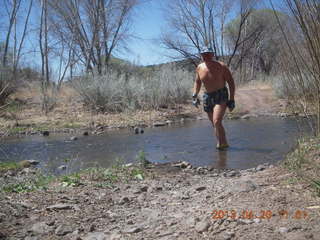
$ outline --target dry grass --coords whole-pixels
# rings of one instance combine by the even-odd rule
[[[173,120],[188,117],[188,116],[195,117],[200,115],[206,118],[206,114],[203,111],[201,105],[198,109],[192,106],[190,97],[190,104],[180,104],[169,106],[167,109],[126,111],[121,113],[93,113],[85,109],[82,104],[76,91],[68,86],[63,86],[60,93],[57,97],[57,106],[46,116],[41,110],[40,91],[39,87],[31,84],[28,88],[22,89],[12,97],[17,98],[25,103],[18,109],[9,109],[0,116],[0,128],[3,132],[9,129],[13,133],[21,131],[29,131],[46,129],[55,130],[60,130],[66,128],[91,128],[99,125],[113,127],[125,127],[141,125],[151,126],[153,122],[160,121]],[[262,104],[264,109],[272,105],[271,103],[277,104],[273,95],[271,85],[264,82],[252,83],[237,89],[236,102],[238,111],[246,113],[260,108],[256,104]],[[190,89],[190,95],[191,97],[192,89]],[[8,111],[12,111],[9,115]],[[15,117],[9,117],[14,115]]]

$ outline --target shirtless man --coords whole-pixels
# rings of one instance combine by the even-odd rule
[[[231,112],[235,107],[234,94],[235,96],[235,84],[232,76],[229,69],[224,63],[213,60],[214,53],[211,48],[206,48],[201,54],[203,62],[199,64],[196,70],[196,77],[194,85],[193,98],[193,102],[196,106],[199,102],[197,97],[203,82],[205,88],[205,92],[203,96],[204,111],[208,113],[208,117],[212,124],[215,129],[215,133],[217,138],[217,149],[221,150],[225,149],[229,147],[226,137],[224,128],[222,122],[227,106]],[[226,84],[227,82],[229,87],[230,93],[230,98]]]

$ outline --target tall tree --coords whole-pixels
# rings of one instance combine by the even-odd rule
[[[204,46],[207,46],[213,48],[216,58],[227,57],[227,63],[229,66],[237,50],[241,43],[240,40],[244,27],[244,23],[252,11],[253,1],[245,0],[234,1],[224,0],[179,0],[171,2],[167,10],[168,14],[168,19],[170,26],[170,31],[164,32],[162,36],[162,42],[165,47],[170,50],[174,50],[180,58],[198,59],[198,54]],[[232,12],[239,13],[241,20],[239,23],[238,36],[232,49],[226,49],[225,32],[226,23]]]
[[[59,26],[59,30],[65,38],[61,40],[66,42],[66,47],[71,48],[73,53],[78,60],[84,65],[87,72],[92,72],[96,69],[98,74],[102,74],[106,67],[115,48],[127,39],[131,13],[138,0],[72,0],[68,1],[52,0],[49,2],[50,8],[50,18],[51,24]]]

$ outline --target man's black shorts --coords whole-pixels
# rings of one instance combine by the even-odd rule
[[[227,102],[229,97],[227,86],[223,88],[218,90],[210,93],[204,93],[203,97],[203,101],[204,111],[207,112],[213,112],[213,109],[216,104],[222,104]]]

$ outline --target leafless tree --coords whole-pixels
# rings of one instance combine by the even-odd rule
[[[42,104],[42,110],[47,114],[49,110],[49,105],[48,86],[50,81],[49,72],[49,55],[48,34],[48,0],[42,0],[40,1],[41,9],[40,25],[39,30],[39,45],[41,57],[41,90],[43,99]]]
[[[227,58],[227,64],[230,65],[232,60],[235,55],[237,50],[242,43],[241,41],[241,37],[244,27],[244,23],[252,11],[253,1],[248,1],[242,0],[238,1],[208,0],[179,0],[171,2],[167,10],[168,14],[168,20],[171,27],[169,32],[163,33],[162,40],[163,45],[168,49],[176,52],[180,58],[196,59],[195,64],[198,58],[198,54],[205,45],[212,48],[217,58]],[[237,10],[240,17],[239,30],[232,49],[226,49],[225,32],[226,22],[231,12]]]
[[[280,22],[279,17],[276,11],[274,11],[277,18],[287,45],[285,51],[282,52],[282,66],[285,74],[283,80],[288,90],[287,93],[288,98],[294,101],[295,111],[300,105],[309,121],[315,135],[320,135],[320,23],[319,12],[320,8],[319,1],[308,0],[304,1],[294,0],[283,0],[289,12],[293,17],[294,24],[291,25],[295,28],[293,29],[289,29]],[[315,125],[309,114],[316,112],[316,123]],[[275,10],[274,3],[270,0],[271,4]]]
[[[71,56],[73,55],[78,61],[84,65],[87,72],[93,72],[95,68],[100,76],[103,72],[104,66],[107,65],[114,50],[121,42],[125,41],[128,35],[128,27],[131,12],[133,8],[138,2],[138,0],[72,0],[68,1],[52,0],[49,2],[50,8],[51,23],[58,26],[61,36],[65,36],[62,40],[66,42],[65,46],[72,50]]]
[[[18,12],[21,4],[21,0],[13,0],[11,4],[11,1],[4,1],[4,4],[8,12],[9,18],[9,22],[5,40],[4,50],[3,55],[2,62],[2,66],[5,67],[7,66],[7,58],[10,40],[11,35],[17,15]]]
[[[4,21],[1,29],[0,29],[3,34],[5,42],[1,43],[0,50],[1,61],[0,68],[0,105],[4,104],[4,103],[12,93],[16,90],[17,82],[18,78],[19,78],[17,69],[18,69],[20,63],[21,57],[24,47],[25,40],[28,33],[30,16],[33,5],[33,0],[26,1],[18,0],[4,0],[1,2],[3,9],[2,14],[3,14],[2,18]],[[17,30],[18,28],[18,24],[22,32]]]

